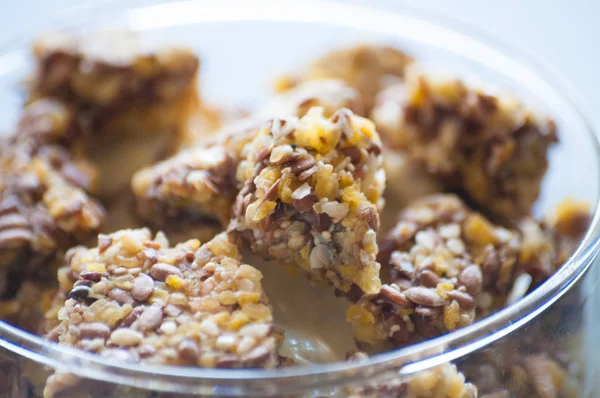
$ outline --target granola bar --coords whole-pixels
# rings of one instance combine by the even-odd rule
[[[198,240],[190,240],[172,247],[161,232],[153,238],[148,229],[118,231],[109,235],[99,235],[99,247],[74,252],[69,258],[69,267],[79,275],[58,315],[60,324],[47,335],[51,340],[108,357],[149,364],[230,368],[253,367],[275,367],[278,361],[277,352],[278,338],[272,325],[271,311],[261,285],[262,274],[254,268],[240,262],[238,250],[223,233],[201,246]],[[56,374],[47,380],[46,395],[52,396],[62,384],[61,379],[68,376]]]
[[[415,68],[409,68],[405,78],[407,82],[389,88],[380,96],[378,104],[371,115],[381,132],[383,140],[393,147],[403,150],[415,159],[421,162],[449,188],[461,190],[481,207],[503,217],[516,218],[529,214],[532,205],[539,195],[541,181],[548,167],[547,153],[550,146],[557,141],[556,124],[551,120],[540,118],[511,98],[493,96],[481,90],[470,88],[459,80],[435,79],[420,72]]]
[[[10,283],[2,282],[4,289],[0,293],[0,297],[9,298],[15,294],[18,289],[20,281],[25,277],[41,279],[47,278],[55,272],[54,267],[70,246],[84,241],[95,233],[101,225],[104,215],[101,205],[87,194],[94,187],[94,170],[87,165],[73,162],[67,152],[62,148],[51,146],[37,148],[27,142],[16,141],[12,138],[7,138],[0,143],[0,267],[3,277]]]
[[[344,109],[338,111],[329,119],[323,116],[323,108],[312,108],[303,118],[273,119],[245,148],[237,173],[238,181],[243,183],[233,211],[234,217],[228,229],[232,234],[249,245],[252,251],[266,258],[276,259],[299,266],[316,279],[327,280],[340,290],[346,292],[354,285],[366,292],[377,292],[380,286],[379,265],[375,258],[377,253],[376,234],[379,227],[378,207],[385,184],[385,173],[382,168],[381,143],[372,123]]]
[[[399,222],[382,245],[379,260],[389,268],[391,283],[383,285],[379,294],[365,295],[348,309],[347,320],[354,325],[356,339],[371,345],[391,339],[399,344],[407,344],[423,338],[431,338],[469,324],[474,321],[518,300],[530,290],[549,278],[563,263],[575,248],[572,242],[579,242],[589,220],[588,208],[583,204],[572,202],[562,203],[553,219],[553,227],[527,219],[523,220],[515,230],[493,224],[480,214],[470,209],[456,196],[449,194],[438,194],[416,201],[400,214]]]
[[[144,220],[169,231],[182,228],[194,230],[194,226],[203,223],[211,224],[211,220],[217,221],[222,228],[226,227],[230,218],[231,209],[239,188],[236,182],[235,171],[239,162],[243,148],[251,141],[265,122],[275,117],[303,116],[312,105],[323,106],[324,112],[329,115],[341,108],[361,109],[361,102],[355,90],[337,80],[324,80],[316,82],[307,82],[275,98],[251,116],[225,126],[219,133],[217,139],[208,142],[201,146],[184,150],[171,158],[137,172],[132,179],[132,187],[137,199],[136,208],[139,216]],[[210,231],[215,230],[213,221]]]
[[[199,64],[197,57],[190,50],[179,48],[154,49],[146,47],[138,35],[129,31],[106,31],[88,35],[74,35],[64,32],[57,32],[46,34],[33,45],[33,52],[38,67],[32,82],[32,97],[48,96],[70,99],[77,103],[104,109],[117,108],[124,105],[128,107],[160,101],[170,101],[188,89],[191,82],[195,80]]]
[[[174,157],[137,172],[132,179],[133,192],[137,197],[137,207],[138,213],[144,220],[152,220],[154,225],[162,225],[179,220],[185,223],[194,222],[201,222],[213,218],[225,226],[229,220],[233,200],[236,194],[235,171],[237,160],[234,155],[226,148],[222,146],[214,146],[206,148],[193,148],[182,151]]]
[[[185,132],[192,115],[205,113],[197,89],[198,58],[189,50],[176,47],[150,48],[134,33],[126,31],[114,31],[85,36],[75,36],[65,33],[47,34],[34,45],[37,70],[31,82],[29,97],[17,134],[36,137],[46,143],[57,143],[68,146],[73,154],[91,161],[99,170],[100,196],[111,201],[126,186],[135,170],[164,158],[174,151]]]
[[[366,44],[334,51],[316,60],[297,76],[284,76],[276,81],[276,87],[278,91],[284,91],[303,82],[322,79],[339,79],[358,90],[362,99],[365,113],[358,113],[362,115],[368,115],[374,104],[377,93],[391,82],[404,78],[404,68],[413,61],[412,57],[392,47]]]

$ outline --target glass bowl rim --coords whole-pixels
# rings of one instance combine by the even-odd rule
[[[548,308],[585,274],[600,246],[600,214],[597,200],[591,225],[577,250],[553,276],[541,286],[514,304],[466,327],[427,341],[375,355],[362,362],[338,362],[280,369],[216,369],[117,363],[99,356],[56,344],[0,321],[0,346],[38,363],[83,377],[133,386],[165,391],[176,390],[180,392],[214,392],[216,387],[220,394],[229,395],[239,393],[273,393],[310,388],[315,385],[337,385],[391,371],[407,375],[460,357],[490,344],[524,325]],[[302,8],[319,7],[319,12],[355,12],[377,13],[378,17],[401,19],[431,29],[441,30],[476,44],[495,56],[506,57],[545,82],[553,82],[549,88],[566,101],[585,126],[594,144],[596,167],[600,169],[600,145],[598,139],[597,123],[589,107],[567,79],[547,62],[530,51],[457,21],[405,2],[380,0],[372,1],[307,0],[302,3]],[[217,7],[230,11],[243,9],[244,0],[223,0],[210,5],[206,2],[186,0],[168,2],[152,1],[126,1],[106,0],[99,3],[85,3],[50,17],[52,26],[70,27],[72,15],[81,16],[85,11],[91,15],[115,15],[119,10],[129,12],[143,12],[169,11],[181,16],[183,11],[204,7]],[[251,3],[269,6],[268,16],[279,21],[287,20],[281,14],[287,6],[296,11],[302,10],[292,0],[257,0]],[[22,38],[8,41],[0,47],[0,60],[25,44]],[[233,11],[223,20],[259,21],[266,17],[262,14],[248,15]],[[106,4],[119,6],[105,11]],[[80,19],[74,26],[80,26],[84,21]]]

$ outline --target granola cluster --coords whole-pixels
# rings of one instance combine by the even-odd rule
[[[495,311],[523,297],[529,290],[550,277],[571,253],[565,248],[573,246],[558,243],[572,241],[569,234],[579,241],[589,221],[588,211],[584,206],[571,201],[560,204],[554,217],[554,227],[570,222],[575,223],[561,232],[527,219],[521,222],[518,229],[512,229],[493,224],[479,213],[470,209],[457,196],[450,194],[439,194],[420,199],[402,211],[397,224],[382,244],[379,260],[389,271],[391,283],[382,285],[380,293],[363,295],[347,312],[347,319],[354,325],[356,339],[364,343],[375,344],[390,339],[402,345],[437,336],[470,324],[476,319]]]
[[[410,376],[401,376],[379,382],[368,383],[364,386],[353,388],[349,388],[347,392],[348,396],[352,398],[392,398],[396,397],[415,398],[436,398],[440,397],[453,398],[473,398],[478,397],[478,390],[476,386],[470,383],[466,382],[465,377],[454,365],[447,363],[433,368],[422,371]],[[359,352],[348,359],[351,361],[356,361],[363,360],[367,358],[366,354]]]
[[[530,215],[548,165],[548,150],[558,140],[555,122],[537,116],[518,101],[469,87],[459,80],[437,79],[420,71],[410,56],[392,47],[364,45],[338,50],[315,61],[303,71],[276,81],[278,95],[250,114],[210,106],[198,97],[198,57],[186,48],[149,46],[132,32],[114,31],[90,35],[48,34],[33,47],[36,70],[28,84],[27,99],[14,135],[0,141],[0,318],[64,346],[77,348],[112,360],[157,365],[221,368],[263,368],[286,367],[343,355],[322,341],[306,343],[306,350],[322,349],[329,355],[300,355],[305,338],[290,325],[286,340],[297,357],[284,357],[281,310],[306,319],[279,300],[281,290],[294,302],[273,262],[308,276],[313,285],[327,286],[350,301],[344,322],[343,310],[335,312],[352,347],[370,351],[411,344],[456,330],[513,303],[551,277],[577,248],[590,223],[590,206],[572,199],[564,200],[541,222]],[[530,337],[500,355],[483,353],[455,364],[447,363],[418,373],[342,389],[347,397],[457,398],[526,396],[539,397],[575,396],[566,354],[533,341],[545,331],[536,329]],[[47,380],[44,396],[69,396],[84,391],[91,396],[134,396],[140,391],[96,381],[83,382],[75,375],[55,371]],[[272,308],[263,287],[263,273],[242,261],[242,252],[246,261],[264,260],[265,280],[283,284],[271,294],[278,304]],[[366,359],[366,353],[351,354],[349,361]],[[306,300],[323,301],[318,294]],[[13,369],[3,378],[13,380]]]
[[[448,187],[464,191],[478,205],[504,217],[513,218],[529,214],[533,203],[538,197],[541,180],[548,168],[547,153],[550,146],[557,141],[556,124],[551,120],[539,118],[522,104],[511,98],[494,96],[467,86],[459,80],[438,79],[425,75],[415,68],[409,68],[403,83],[389,87],[379,96],[379,102],[372,114],[373,120],[381,130],[382,138],[388,144],[405,151],[412,157],[421,162]]]
[[[278,338],[273,327],[271,311],[261,285],[262,274],[253,267],[241,263],[238,251],[225,234],[221,234],[202,246],[195,239],[171,247],[164,235],[158,233],[154,239],[147,229],[121,231],[108,235],[99,235],[99,246],[91,249],[76,248],[70,253],[68,265],[78,277],[58,315],[60,323],[47,337],[63,345],[68,345],[116,359],[153,364],[232,368],[243,367],[273,367],[277,365],[277,352]],[[55,392],[53,386],[62,375],[57,374],[48,380],[46,389],[50,396]]]
[[[243,180],[236,181],[236,169],[242,157],[242,151],[254,138],[264,124],[276,117],[303,117],[313,105],[322,107],[324,113],[330,117],[337,109],[348,107],[353,110],[362,110],[362,105],[357,92],[339,80],[320,80],[304,83],[289,91],[276,97],[250,117],[232,123],[224,127],[216,138],[196,147],[185,149],[169,159],[138,171],[132,179],[132,188],[136,198],[136,207],[138,214],[143,220],[168,231],[186,229],[199,233],[198,226],[215,220],[222,229],[226,227],[231,217],[231,209]],[[212,232],[216,228],[209,228],[208,233]]]
[[[275,88],[279,91],[284,91],[302,82],[324,79],[338,79],[345,82],[359,92],[363,102],[365,114],[366,116],[374,106],[375,99],[379,91],[388,85],[404,77],[405,68],[413,62],[413,58],[393,47],[372,45],[366,44],[334,51],[316,60],[303,71],[295,76],[285,76],[277,80]]]
[[[32,83],[32,98],[48,96],[70,99],[84,107],[89,106],[97,111],[123,106],[132,107],[159,101],[168,101],[172,100],[188,89],[191,81],[195,80],[199,62],[195,54],[189,50],[172,47],[157,50],[145,47],[137,34],[126,31],[101,32],[87,36],[79,36],[61,32],[47,34],[34,43],[33,51],[37,64],[37,70]]]
[[[237,197],[229,230],[234,235],[248,244],[252,251],[263,256],[299,266],[318,280],[328,279],[336,288],[348,292],[353,284],[366,292],[377,292],[380,286],[376,236],[379,226],[378,208],[385,183],[385,174],[382,167],[381,143],[372,123],[343,108],[326,119],[321,108],[312,108],[303,118],[274,119],[265,126],[245,148],[236,176],[244,184]]]
[[[46,146],[39,148],[27,140],[23,141],[11,137],[3,140],[0,144],[0,271],[5,276],[2,281],[0,295],[5,298],[15,295],[21,280],[26,277],[47,278],[54,272],[57,262],[68,248],[86,240],[100,228],[104,215],[101,205],[88,195],[94,184],[94,170],[87,165],[72,161],[68,153],[60,147]]]
[[[22,117],[19,134],[29,134],[48,143],[57,143],[68,146],[74,154],[92,162],[99,170],[99,196],[111,201],[125,190],[134,171],[169,155],[180,145],[192,115],[207,113],[200,101],[197,88],[198,59],[194,53],[185,48],[148,46],[138,35],[128,31],[112,31],[80,36],[60,32],[46,35],[35,43],[33,50],[36,63],[36,70],[31,80],[29,98]]]

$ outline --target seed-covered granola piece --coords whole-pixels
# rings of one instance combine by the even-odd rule
[[[497,97],[480,90],[469,87],[459,80],[436,79],[421,73],[415,68],[409,68],[405,83],[391,87],[381,94],[379,103],[370,115],[381,131],[383,141],[405,152],[425,165],[429,171],[450,188],[462,190],[481,207],[501,216],[515,218],[529,214],[533,203],[538,197],[541,180],[548,168],[547,153],[550,146],[558,140],[554,121],[538,117],[522,104],[509,97]]]
[[[222,129],[214,140],[201,146],[185,149],[173,157],[141,170],[133,176],[132,185],[135,196],[138,215],[144,220],[169,231],[173,229],[181,229],[182,225],[193,229],[194,225],[215,220],[224,228],[230,219],[231,209],[239,188],[235,176],[235,171],[240,160],[242,150],[253,138],[268,119],[276,117],[302,117],[312,105],[322,106],[328,117],[341,108],[361,109],[362,105],[356,91],[340,81],[332,80],[323,80],[304,83],[293,89],[276,97],[250,117],[231,123]]]
[[[54,266],[68,248],[92,236],[101,225],[104,216],[102,207],[87,194],[94,186],[94,170],[87,165],[73,162],[68,153],[61,148],[52,146],[37,148],[28,142],[18,142],[11,137],[0,142],[0,268],[7,281],[0,281],[0,286],[5,287],[0,293],[0,297],[11,296],[15,294],[23,277],[31,277],[42,279],[51,275],[55,272]]]
[[[337,288],[347,293],[354,284],[367,293],[377,292],[380,286],[379,264],[376,260],[378,248],[375,240],[379,225],[378,207],[385,182],[385,174],[382,167],[381,143],[372,123],[368,120],[354,115],[347,109],[338,110],[331,118],[324,117],[322,108],[312,108],[303,118],[272,119],[244,149],[241,162],[237,170],[237,179],[244,184],[237,197],[229,231],[249,245],[252,251],[266,258],[271,258],[299,266],[316,279],[329,280]]]
[[[159,232],[154,239],[148,229],[118,231],[109,235],[99,235],[99,247],[77,251],[69,257],[69,266],[78,272],[78,277],[58,315],[60,323],[47,337],[62,344],[78,348],[111,358],[148,364],[229,368],[274,367],[278,362],[277,350],[278,338],[272,324],[271,310],[261,284],[262,275],[258,270],[240,262],[238,250],[225,234],[221,234],[202,246],[195,239],[171,247],[163,234]],[[57,374],[50,378],[46,387],[46,393],[51,396],[61,384],[60,379],[65,375]]]
[[[35,43],[33,49],[37,68],[30,84],[30,94],[17,134],[36,137],[42,144],[57,143],[69,146],[73,153],[90,161],[99,169],[100,196],[112,200],[127,186],[134,171],[163,158],[174,151],[185,132],[192,115],[207,113],[199,98],[197,84],[198,58],[186,48],[150,46],[134,33],[125,30],[77,36],[66,33],[57,33],[46,35]]]
[[[480,214],[472,211],[455,195],[431,195],[415,202],[402,211],[397,224],[381,247],[380,261],[389,268],[391,282],[382,287],[378,294],[364,296],[347,311],[347,320],[354,325],[357,340],[371,344],[391,339],[400,344],[410,343],[421,337],[430,338],[473,322],[476,315],[477,297],[486,288],[503,291],[508,289],[513,278],[520,242],[518,233],[492,224]]]
[[[172,158],[137,172],[132,179],[132,186],[137,199],[137,207],[138,213],[143,219],[151,221],[156,225],[165,225],[167,221],[181,220],[183,222],[201,222],[205,219],[214,218],[225,226],[229,220],[232,205],[236,192],[235,174],[236,160],[224,146],[215,146],[206,148],[193,148],[182,151]]]
[[[392,81],[403,78],[405,67],[413,61],[412,57],[392,47],[372,45],[361,45],[354,47],[336,50],[316,60],[302,72],[295,76],[285,76],[277,80],[276,87],[278,91],[284,91],[302,82],[323,79],[338,79],[343,81],[358,90],[362,98],[365,113],[358,113],[362,115],[367,115],[374,105],[375,98],[378,92]]]
[[[407,344],[423,338],[431,338],[469,324],[520,299],[528,292],[550,277],[573,251],[585,232],[589,218],[588,207],[581,203],[568,201],[558,206],[549,224],[537,222],[529,218],[523,219],[516,228],[510,229],[495,225],[480,214],[470,209],[457,196],[450,194],[438,194],[418,200],[401,212],[398,223],[381,246],[379,259],[390,272],[390,283],[383,286],[377,295],[365,295],[347,311],[347,320],[354,325],[357,340],[373,345],[390,338],[398,344]],[[561,232],[558,225],[566,225]]]
[[[409,376],[400,375],[396,378],[388,378],[384,379],[380,382],[367,383],[361,387],[348,388],[346,392],[349,397],[354,398],[436,398],[440,397],[451,398],[476,398],[478,395],[478,390],[473,384],[466,382],[465,377],[454,364],[446,363],[433,368],[421,371],[413,375]],[[366,359],[367,355],[359,352],[350,357],[348,361],[358,361]]]
[[[73,98],[76,103],[89,105],[96,108],[110,108],[125,105],[129,107],[156,101],[167,101],[176,97],[189,88],[190,83],[196,78],[199,62],[191,50],[176,47],[162,48],[151,48],[131,31],[105,31],[87,35],[75,35],[65,32],[57,32],[46,34],[34,43],[33,51],[37,64],[37,69],[32,82],[33,96],[55,96],[66,99]]]

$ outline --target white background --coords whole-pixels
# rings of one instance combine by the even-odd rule
[[[598,20],[600,13],[600,2],[593,0],[506,0],[499,1],[484,0],[413,0],[414,4],[420,7],[429,8],[483,29],[498,36],[520,43],[546,58],[571,80],[588,101],[594,110],[600,110],[600,83],[598,77],[600,66],[600,50],[598,46],[600,27]],[[82,0],[0,0],[0,42],[4,42],[20,31],[32,31],[53,12],[82,3]]]

